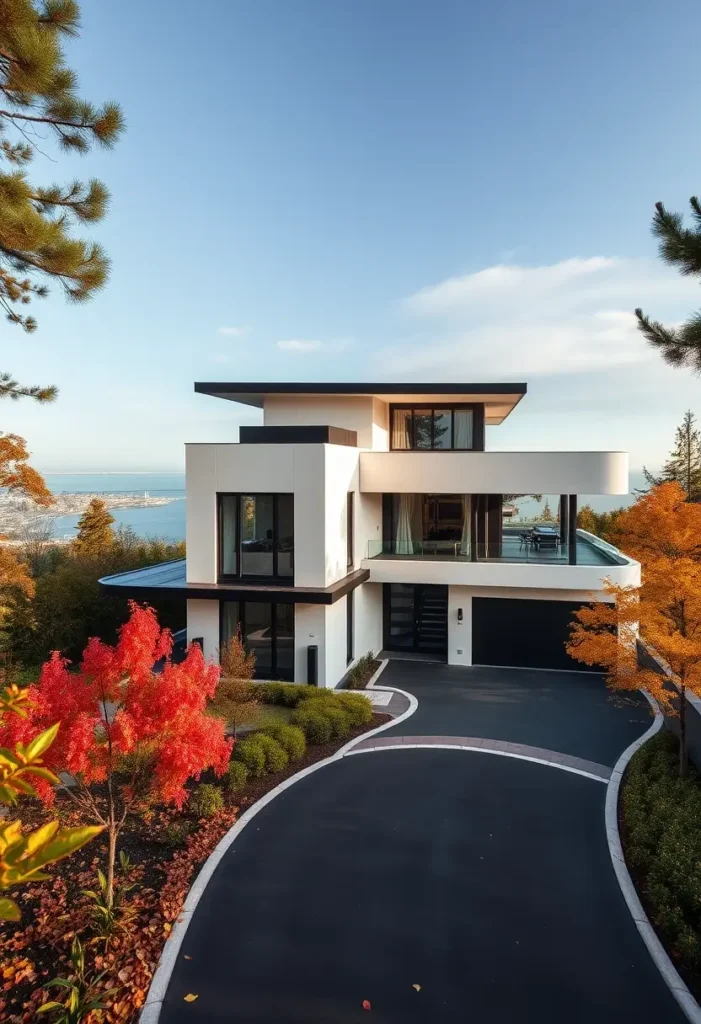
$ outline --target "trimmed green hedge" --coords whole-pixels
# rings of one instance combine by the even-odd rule
[[[283,748],[287,753],[290,760],[295,761],[303,758],[306,752],[306,742],[305,735],[302,729],[293,725],[280,724],[267,727],[262,731],[266,734],[273,737]]]
[[[204,783],[197,786],[190,794],[187,804],[187,809],[194,815],[198,817],[210,817],[223,809],[224,805],[223,797],[221,791],[216,785]]]
[[[632,758],[623,782],[621,800],[626,856],[645,897],[649,915],[667,939],[670,946],[685,968],[698,972],[701,966],[701,782],[692,767],[686,780],[678,777],[678,741],[664,729],[639,749]]]
[[[254,741],[254,736],[250,736],[242,740],[237,741],[234,747],[233,754],[233,760],[243,763],[247,769],[250,777],[255,778],[259,777],[265,774],[266,770],[266,760],[265,753],[261,745]]]
[[[232,760],[229,764],[227,769],[223,778],[223,786],[230,792],[235,793],[240,791],[245,785],[248,779],[249,771],[243,761]]]
[[[333,733],[333,726],[329,717],[324,714],[319,702],[305,702],[302,707],[298,707],[292,715],[292,724],[299,726],[303,731],[308,742],[312,744],[324,744],[331,740]]]
[[[250,738],[251,743],[257,743],[262,749],[264,753],[265,763],[265,770],[269,773],[276,773],[284,770],[288,765],[289,759],[287,753],[281,744],[271,736],[260,732],[253,734]]]
[[[371,651],[360,657],[349,673],[347,680],[347,684],[350,690],[363,689],[368,681],[374,673],[376,660],[372,651]]]

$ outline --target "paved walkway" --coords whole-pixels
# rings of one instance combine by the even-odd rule
[[[599,677],[585,674],[455,668],[393,661],[377,683],[404,689],[419,698],[418,710],[402,722],[357,744],[347,755],[296,783],[260,810],[222,858],[192,918],[170,980],[159,1024],[198,1024],[229,1021],[304,1024],[432,1024],[436,1022],[611,1024],[634,1019],[637,1024],[684,1024],[685,1019],[646,950],[618,886],[610,861],[604,824],[605,783],[618,756],[651,722],[644,703],[616,707]]]
[[[297,783],[261,811],[224,856],[187,930],[161,1015],[161,1024],[199,1024],[230,1021],[299,1024],[431,1024],[435,1022],[596,1024],[684,1024],[681,1012],[650,960],[618,888],[611,866],[602,822],[605,785],[534,763],[437,749],[390,751],[346,757]],[[362,1011],[363,999],[371,1001],[371,1014]],[[188,992],[199,996],[195,1002],[183,1001]]]
[[[649,706],[642,696],[613,699],[600,675],[586,673],[490,668],[465,668],[436,664],[390,661],[376,685],[398,687],[417,696],[419,704],[416,713],[382,735],[483,737],[544,748],[612,767],[619,756],[652,723]]]

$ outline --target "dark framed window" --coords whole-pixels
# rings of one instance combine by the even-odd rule
[[[347,561],[347,568],[352,568],[354,563],[354,493],[349,491],[347,495],[346,518]]]
[[[294,573],[294,499],[292,494],[240,494],[220,493],[218,497],[218,575],[220,579],[243,578],[291,578]]]
[[[220,645],[226,643],[240,627],[245,648],[256,655],[255,678],[294,681],[294,605],[260,602],[220,601]]]
[[[483,446],[484,406],[471,404],[455,405],[444,404],[427,407],[391,405],[390,450],[480,450]]]
[[[347,665],[353,661],[354,653],[354,591],[350,591],[346,597],[346,629],[347,651]]]

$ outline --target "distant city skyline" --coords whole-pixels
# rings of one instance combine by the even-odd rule
[[[113,192],[111,212],[93,231],[114,262],[107,289],[83,306],[63,303],[58,290],[32,307],[40,328],[31,337],[5,324],[5,366],[22,382],[58,384],[61,396],[54,406],[5,403],[3,429],[26,436],[36,467],[45,472],[182,472],[185,441],[235,441],[238,425],[259,422],[256,412],[193,393],[194,380],[526,380],[530,392],[509,420],[487,433],[490,448],[628,450],[632,469],[660,468],[687,407],[701,415],[701,380],[665,365],[635,330],[635,306],[666,322],[678,322],[700,305],[698,283],[662,266],[649,230],[655,200],[681,212],[700,187],[701,145],[697,131],[699,7],[686,0],[670,0],[662,16],[655,0],[567,5],[541,0],[525,7],[514,0],[478,7],[449,0],[385,0],[375,5],[203,0],[196,19],[176,1],[165,47],[161,10],[129,0],[118,6],[83,4],[83,35],[65,48],[87,99],[121,101],[129,129],[112,153],[38,155],[32,173],[48,181],[100,176]]]

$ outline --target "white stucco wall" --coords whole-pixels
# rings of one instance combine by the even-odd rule
[[[266,395],[264,399],[264,425],[269,426],[314,425],[328,425],[356,431],[358,446],[369,449],[373,447],[373,398],[369,396],[334,396]]]
[[[349,492],[354,492],[354,522],[357,516],[359,502],[357,494],[358,480],[358,449],[344,446],[324,445],[323,450],[325,459],[323,513],[324,517],[324,530],[316,536],[317,548],[323,545],[325,558],[324,575],[324,586],[328,586],[346,576],[349,571],[347,564],[347,497]],[[354,548],[354,556],[358,557],[358,553]]]
[[[363,584],[354,591],[355,597],[354,616],[355,614],[354,661],[370,651],[376,654],[383,648],[383,615],[382,586],[368,582]]]
[[[326,646],[325,605],[295,604],[295,682],[307,683],[307,647],[315,643],[318,647],[318,654],[319,684],[324,685],[320,678],[325,677],[326,665]]]
[[[363,560],[362,567],[370,570],[370,581],[380,583],[414,583],[473,586],[516,588],[543,590],[600,590],[605,578],[622,586],[640,586],[640,565],[634,560],[625,565],[582,565],[493,562],[470,562],[451,560],[370,558]]]
[[[215,600],[199,599],[191,599],[186,601],[187,607],[187,637],[188,645],[194,638],[203,637],[203,652],[207,660],[218,660],[219,650],[219,602]]]
[[[408,493],[482,493],[605,494],[618,495],[629,494],[628,454],[623,452],[461,452],[376,451],[360,453],[360,487],[363,492]]]
[[[294,586],[326,586],[326,562],[324,544],[326,515],[325,510],[325,462],[324,445],[300,445],[286,445],[293,464],[293,479],[291,488],[294,492],[294,527],[295,561]]]
[[[472,662],[472,597],[482,597],[541,600],[560,600],[585,604],[595,600],[607,600],[607,595],[601,591],[546,589],[541,590],[510,588],[450,586],[449,590],[448,613],[448,664],[471,666]],[[463,623],[458,622],[458,608],[463,610]]]
[[[329,688],[334,688],[347,670],[346,651],[346,618],[347,610],[346,599],[342,598],[332,605],[325,606],[326,618],[325,663],[323,678],[320,673],[319,685]]]

